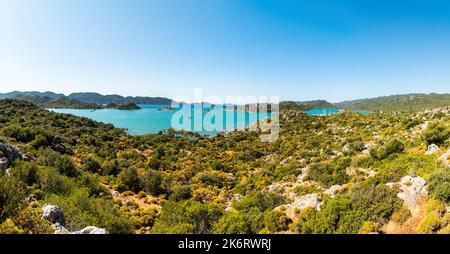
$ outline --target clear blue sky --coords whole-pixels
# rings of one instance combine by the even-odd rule
[[[0,0],[0,92],[15,90],[31,90],[63,92],[92,91],[108,94],[163,96],[192,95],[194,87],[202,87],[207,95],[277,95],[285,99],[305,100],[321,98],[336,101],[410,92],[450,92],[450,1],[432,1],[336,0],[332,1],[234,0],[79,0]]]

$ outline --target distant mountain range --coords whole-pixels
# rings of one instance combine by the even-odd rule
[[[89,103],[81,102],[75,99],[71,99],[65,96],[63,96],[52,98],[44,96],[43,97],[39,96],[27,96],[17,95],[14,99],[30,102],[41,108],[61,108],[84,109],[99,109],[103,107],[95,103]]]
[[[304,101],[296,102],[297,104],[301,106],[306,110],[314,108],[333,108],[337,107],[333,104],[325,100],[312,100],[310,101]]]
[[[103,95],[96,93],[73,93],[68,96],[69,98],[79,100],[79,101],[88,103],[107,104],[111,103],[118,104],[127,104],[131,103],[138,104],[156,104],[169,105],[172,103],[172,99],[161,97],[133,97],[129,96],[125,97],[118,95]]]
[[[22,92],[17,91],[13,91],[13,92],[4,93],[0,93],[0,99],[15,98],[13,97],[22,96],[31,97],[35,96],[52,98],[56,98],[65,96],[64,94],[60,94],[52,92],[47,91],[47,92],[30,91]]]
[[[334,104],[336,108],[340,108],[354,110],[379,111],[391,112],[394,111],[410,111],[412,112],[431,108],[442,107],[450,107],[450,94],[438,94],[434,93],[428,94],[417,93],[415,94],[393,95],[349,101],[346,101]]]
[[[117,104],[127,104],[131,103],[140,104],[156,104],[169,105],[172,103],[172,99],[161,97],[134,97],[128,96],[126,97],[118,95],[102,95],[98,93],[93,93],[89,92],[85,93],[73,93],[67,96],[60,94],[52,92],[44,92],[30,91],[24,92],[15,91],[7,93],[0,94],[0,99],[10,98],[14,98],[18,96],[29,97],[47,97],[51,99],[63,97],[85,103],[93,103],[101,105],[106,104],[112,103]]]
[[[353,110],[374,111],[393,112],[397,112],[401,111],[406,112],[410,112],[439,107],[450,107],[450,94],[441,94],[431,93],[429,94],[419,93],[409,94],[385,96],[373,98],[369,98],[333,103],[323,100],[305,101],[295,102],[301,109],[305,110],[313,108],[335,108]],[[284,104],[285,107],[293,107],[293,104]]]
[[[418,93],[412,94],[396,95],[345,101],[337,103],[331,103],[325,100],[320,100],[288,102],[283,102],[281,105],[285,108],[295,108],[301,110],[306,110],[314,108],[336,108],[353,110],[380,111],[390,112],[395,111],[414,111],[440,107],[450,107],[450,94],[440,94],[432,93],[428,94]],[[102,95],[98,93],[85,92],[81,93],[73,93],[67,96],[52,92],[42,92],[32,91],[22,92],[14,91],[7,93],[0,93],[0,99],[11,98],[16,98],[29,101],[34,103],[41,107],[99,108],[103,105],[111,104],[124,105],[133,103],[136,104],[152,104],[171,105],[172,99],[161,97],[137,97],[114,95]]]

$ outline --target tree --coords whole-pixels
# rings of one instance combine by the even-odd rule
[[[440,146],[444,145],[446,140],[450,138],[450,129],[447,125],[442,122],[432,122],[428,127],[424,134],[424,137],[428,144],[428,145],[435,144]]]
[[[224,216],[220,218],[220,219],[214,227],[214,233],[223,234],[252,234],[257,233],[252,230],[252,224],[250,218],[243,212],[231,212]]]
[[[375,147],[370,149],[370,155],[374,158],[378,160],[382,160],[389,157],[391,154],[400,153],[404,151],[405,147],[404,143],[396,139],[393,139],[383,146],[376,148]]]
[[[47,137],[42,134],[38,134],[34,139],[31,145],[36,149],[49,145],[49,142]]]
[[[175,191],[171,196],[171,200],[178,201],[186,200],[192,197],[192,190],[189,186],[185,185],[178,187]]]
[[[277,232],[287,230],[290,223],[292,222],[290,218],[288,217],[283,213],[279,211],[272,210],[264,213],[264,226],[271,232]]]
[[[14,171],[13,169],[12,174],[16,176],[20,180],[29,186],[34,185],[32,184],[37,183],[38,179],[38,168],[35,162],[20,161],[16,161],[15,164]]]
[[[120,166],[118,160],[114,159],[115,160],[108,160],[103,163],[102,167],[103,173],[104,175],[108,175],[117,176],[117,175],[120,171]]]
[[[44,152],[41,160],[43,164],[47,166],[56,168],[60,174],[62,174],[71,177],[77,176],[79,173],[70,157],[66,155],[62,155],[59,153],[50,149],[46,149]]]
[[[136,192],[140,191],[142,188],[141,182],[137,171],[136,168],[131,167],[125,169],[120,173],[119,177],[120,179],[122,184],[129,190]]]
[[[15,176],[2,175],[0,178],[0,222],[3,222],[6,218],[15,216],[16,214],[24,208],[26,204],[25,200],[27,193],[26,185]]]
[[[224,213],[223,209],[214,203],[202,203],[195,201],[189,200],[178,202],[168,201],[163,207],[161,216],[156,221],[152,232],[161,234],[170,233],[187,233],[204,234],[211,233],[214,225]]]
[[[101,168],[101,166],[99,162],[95,159],[93,157],[89,156],[83,160],[83,166],[84,170],[94,173],[98,173]]]
[[[162,181],[162,176],[160,172],[155,170],[150,169],[144,174],[143,179],[143,184],[145,191],[152,195],[159,195],[162,190],[162,185],[161,187]]]
[[[443,170],[435,173],[431,175],[429,181],[428,185],[428,189],[431,195],[445,202],[449,203],[450,201],[450,172],[447,170]]]
[[[260,210],[259,211],[263,212],[269,209],[272,209],[279,205],[283,202],[283,198],[280,196],[276,195],[266,192],[255,192],[255,193],[247,195],[241,200],[237,202],[233,205],[235,209],[242,210],[249,210],[252,208],[257,208]]]

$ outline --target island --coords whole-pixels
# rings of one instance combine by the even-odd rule
[[[113,103],[108,103],[105,108],[109,108],[121,110],[138,110],[142,108],[138,106],[138,105],[134,103],[120,104],[120,105]]]

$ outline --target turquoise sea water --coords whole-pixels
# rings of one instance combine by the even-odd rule
[[[216,108],[212,110],[200,107],[171,110],[167,110],[168,106],[164,105],[138,105],[143,109],[139,110],[128,110],[106,109],[95,110],[77,109],[48,109],[55,112],[75,115],[92,119],[100,122],[113,124],[115,127],[127,129],[127,132],[132,135],[139,135],[157,133],[170,128],[188,130],[198,132],[205,135],[213,135],[219,132],[237,129],[245,128],[251,123],[270,117],[270,113],[255,113],[230,111]]]
[[[313,109],[305,111],[304,112],[309,115],[326,115],[335,114],[339,112],[339,109],[333,108],[316,108],[318,109]]]
[[[134,135],[152,134],[172,128],[179,130],[187,130],[197,132],[206,135],[214,135],[218,132],[244,128],[254,122],[270,117],[270,113],[238,112],[239,111],[224,110],[219,108],[213,109],[197,105],[193,108],[187,108],[171,110],[166,109],[170,106],[164,105],[138,105],[143,109],[139,110],[128,110],[106,109],[95,110],[79,109],[48,109],[55,112],[75,115],[92,119],[100,122],[113,124],[116,127],[126,129],[129,134]],[[304,112],[310,115],[327,115],[339,113],[339,109],[328,108],[330,109],[312,109]],[[362,111],[357,111],[357,113],[367,114],[370,112]]]
[[[335,108],[315,108],[317,109],[313,109],[305,111],[304,112],[309,115],[328,115],[335,114],[340,112],[340,110]],[[352,112],[362,114],[369,114],[372,112],[360,110],[352,110]]]

